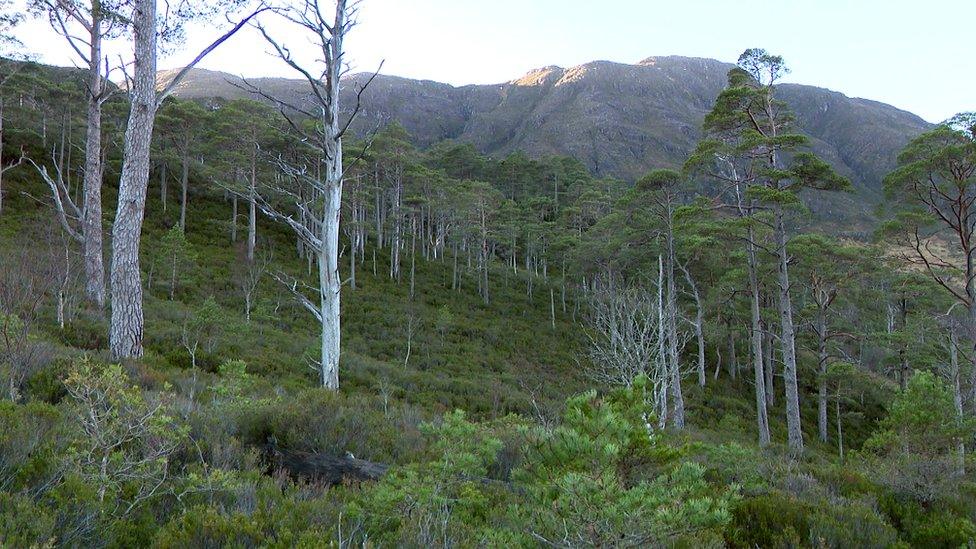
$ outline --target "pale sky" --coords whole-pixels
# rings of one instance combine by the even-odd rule
[[[550,65],[569,67],[597,59],[633,64],[648,56],[677,55],[708,57],[731,62],[747,47],[761,47],[784,56],[792,70],[789,81],[830,88],[846,94],[886,102],[935,122],[965,110],[976,110],[976,44],[971,33],[976,16],[976,0],[636,0],[362,0],[359,24],[348,38],[347,52],[356,71],[372,71],[383,58],[385,74],[441,81],[456,85],[498,83],[514,79],[534,68]],[[246,76],[295,76],[272,57],[256,32],[248,29],[226,43],[199,66]],[[26,25],[22,38],[43,62],[71,64],[69,51],[41,22]],[[160,61],[160,68],[175,67],[187,62],[217,34],[213,28],[194,26],[182,50]],[[303,47],[303,39],[280,33],[294,50]]]

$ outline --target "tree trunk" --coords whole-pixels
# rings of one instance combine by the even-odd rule
[[[411,243],[411,253],[410,276],[410,286],[409,295],[411,300],[414,299],[415,293],[415,277],[416,243],[416,234],[417,230],[416,223],[416,218],[412,216],[411,230],[412,228]]]
[[[827,343],[827,332],[826,311],[821,307],[817,316],[818,354],[818,426],[820,440],[826,444],[828,436],[828,425],[827,410],[828,406],[827,379],[828,358]]]
[[[351,290],[356,290],[356,268],[357,246],[356,239],[355,236],[350,244],[350,274],[349,278]]]
[[[402,178],[398,173],[394,175],[394,188],[392,220],[392,228],[390,276],[399,283],[401,279],[400,262],[402,222],[401,215],[402,191]]]
[[[319,277],[321,307],[322,337],[321,364],[323,386],[334,391],[339,390],[340,326],[340,294],[341,284],[338,267],[338,248],[343,176],[341,130],[339,119],[339,86],[343,53],[343,39],[346,26],[346,0],[337,0],[336,17],[331,38],[328,42],[327,71],[326,77],[328,96],[327,104],[323,105],[323,130],[326,138],[322,157],[326,164],[323,217],[320,230]]]
[[[232,209],[231,232],[231,239],[232,243],[236,243],[237,237],[237,229],[238,207],[238,198],[236,193],[232,193]]]
[[[328,166],[326,177],[324,216],[321,226],[321,248],[319,252],[319,275],[322,329],[321,340],[321,364],[322,384],[326,389],[339,390],[340,320],[340,282],[338,268],[338,244],[342,183],[341,141],[337,139],[330,142],[330,150],[327,154]],[[333,125],[327,126],[334,134],[338,132],[338,116],[336,112],[330,117]]]
[[[168,193],[167,184],[167,167],[165,161],[161,161],[159,169],[160,171],[160,198],[163,212],[167,212],[167,197]]]
[[[775,385],[774,343],[774,335],[770,327],[764,324],[764,329],[763,333],[764,341],[763,345],[764,361],[765,389],[766,393],[767,409],[772,408],[775,404],[775,396],[776,392]]]
[[[903,343],[899,349],[899,380],[901,391],[904,392],[907,390],[908,381],[910,376],[911,368],[908,359],[907,347]],[[899,305],[901,321],[901,329],[907,333],[908,300],[903,294],[899,300]]]
[[[257,168],[256,151],[252,153],[251,164],[251,171],[249,185],[249,205],[247,255],[246,255],[248,262],[253,262],[256,245],[256,202]]]
[[[659,397],[660,407],[659,428],[663,429],[666,425],[669,413],[668,402],[668,396],[671,383],[671,374],[669,356],[667,351],[666,340],[665,316],[664,311],[665,305],[664,296],[664,277],[662,256],[658,256],[658,278],[656,290],[657,296],[657,325],[658,367],[660,379],[660,393]],[[608,279],[612,284],[612,279],[608,274]]]
[[[681,266],[683,272],[686,280],[692,292],[692,296],[695,302],[695,319],[693,323],[697,345],[697,363],[698,383],[700,387],[705,387],[706,383],[706,366],[705,341],[703,331],[703,308],[700,294],[697,286],[688,269],[683,266]]]
[[[835,409],[838,445],[838,451],[841,462],[844,462],[844,448],[843,444],[842,421],[841,409],[840,394],[838,389],[838,393],[836,397],[836,404]]]
[[[795,456],[803,451],[803,439],[801,427],[800,410],[797,381],[797,368],[795,350],[795,331],[793,322],[788,267],[788,256],[786,231],[783,211],[779,209],[776,213],[776,224],[775,229],[779,266],[779,303],[781,326],[781,349],[784,368],[785,396],[787,417],[788,441],[790,450]]]
[[[180,178],[181,188],[180,219],[179,224],[180,228],[186,233],[186,219],[187,203],[188,187],[189,165],[190,161],[189,156],[189,150],[184,150],[183,155],[181,169],[181,180]]]
[[[156,106],[156,55],[157,49],[156,0],[136,0],[134,7],[133,28],[135,52],[135,60],[129,117],[125,135],[124,153],[116,217],[113,227],[111,285],[112,296],[110,338],[110,350],[113,359],[141,357],[143,353],[143,333],[144,327],[139,250],[148,181],[151,140]]]
[[[669,204],[666,237],[667,256],[665,264],[666,269],[665,274],[666,280],[668,359],[670,370],[670,376],[671,394],[674,418],[674,426],[679,430],[684,428],[685,422],[684,400],[681,385],[681,374],[677,324],[678,320],[677,301],[677,292],[674,278],[675,272],[675,255],[672,222],[672,214]]]
[[[88,300],[101,311],[105,305],[105,277],[103,255],[102,211],[101,195],[102,175],[101,125],[102,95],[103,81],[100,73],[102,25],[99,3],[95,1],[92,6],[92,26],[90,46],[89,85],[87,115],[85,172],[83,184],[84,192],[83,220],[82,224],[83,250],[86,280],[86,293]]]
[[[0,97],[0,214],[2,214],[3,208],[3,174],[2,153],[4,145],[4,118],[5,114],[4,109],[4,101],[2,97]]]
[[[952,389],[954,405],[957,417],[959,421],[963,421],[963,406],[958,353],[958,340],[956,334],[950,325],[949,343],[950,349],[950,385]],[[961,438],[957,444],[958,464],[958,471],[960,475],[965,475],[965,443]]]
[[[771,443],[768,421],[762,346],[763,347],[758,272],[758,261],[753,231],[750,226],[747,238],[748,266],[751,297],[751,332],[752,354],[754,369],[755,396],[757,409],[757,421],[760,447],[766,447]]]
[[[554,289],[550,286],[550,304],[551,324],[551,328],[555,331],[555,310],[554,293]]]

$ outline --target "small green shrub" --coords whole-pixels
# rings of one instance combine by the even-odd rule
[[[55,538],[54,533],[54,518],[48,510],[37,504],[28,497],[4,492],[0,492],[0,547],[43,547],[52,546]]]

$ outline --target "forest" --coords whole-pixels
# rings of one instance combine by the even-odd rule
[[[777,89],[789,68],[782,57],[757,47],[744,51],[703,121],[697,146],[681,166],[662,166],[633,181],[593,175],[581,159],[563,156],[485,155],[471,144],[449,139],[423,148],[396,119],[365,133],[350,130],[372,78],[346,80],[344,39],[355,27],[356,3],[301,0],[284,5],[186,2],[172,11],[153,0],[32,0],[24,14],[0,3],[0,242],[0,547],[961,547],[976,542],[976,113],[961,113],[906,142],[884,181],[884,197],[871,232],[854,238],[809,212],[808,201],[824,193],[851,193],[851,183],[815,152]],[[157,82],[157,57],[197,20],[214,21],[215,36],[194,65],[244,26],[259,30],[269,49],[308,86],[300,102],[244,81],[251,99],[186,100],[172,96],[186,70]],[[14,31],[29,17],[48,19],[77,57],[76,69],[42,65],[23,55]],[[278,17],[318,49],[313,59],[300,59],[264,21]],[[122,67],[102,52],[102,40],[126,40],[135,57]],[[357,86],[354,104],[340,104],[339,84]]]

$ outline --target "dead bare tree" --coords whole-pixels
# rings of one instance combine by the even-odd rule
[[[288,285],[304,307],[314,315],[321,325],[321,353],[319,366],[322,386],[337,391],[339,386],[340,326],[340,277],[338,267],[339,248],[338,243],[343,180],[342,139],[359,110],[361,97],[372,77],[359,87],[356,106],[345,124],[339,122],[340,79],[347,70],[344,63],[344,40],[355,24],[356,4],[341,0],[336,0],[334,13],[327,15],[320,0],[303,0],[288,8],[276,10],[276,14],[300,30],[316,46],[318,59],[306,62],[296,58],[288,47],[260,24],[255,25],[277,56],[307,82],[311,107],[286,103],[255,88],[255,92],[274,102],[288,121],[291,128],[314,153],[316,166],[298,165],[279,159],[279,168],[304,191],[292,192],[279,187],[275,189],[297,212],[298,218],[271,203],[266,197],[258,197],[259,205],[268,216],[289,226],[316,258],[318,269],[317,303],[303,294],[296,280]],[[311,130],[295,120],[296,114],[317,122]],[[287,281],[287,277],[275,276],[280,280]]]
[[[666,413],[667,393],[670,377],[665,348],[661,343],[661,312],[657,297],[638,287],[625,288],[609,284],[603,284],[590,295],[587,335],[589,366],[585,372],[594,381],[603,384],[629,387],[638,376],[645,376],[651,381],[655,411]]]

